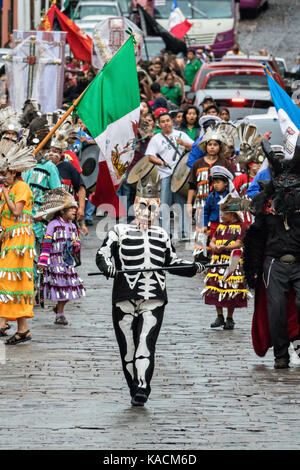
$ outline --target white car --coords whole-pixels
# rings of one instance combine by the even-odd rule
[[[132,2],[131,0],[116,0],[122,13],[122,17],[123,16],[129,17],[129,10],[131,6]],[[94,3],[98,3],[96,4],[103,3],[111,3],[112,0],[80,0],[76,2],[81,4]],[[75,10],[78,8],[78,4],[77,6]]]
[[[252,123],[257,126],[257,133],[263,136],[266,132],[271,132],[270,141],[271,145],[279,145],[284,146],[283,137],[280,126],[276,109],[272,105],[269,109],[267,113],[263,114],[250,115],[246,115],[243,119],[243,121],[247,121]]]
[[[236,89],[201,89],[196,92],[194,103],[197,106],[201,108],[201,104],[205,97],[211,97],[217,103],[218,107],[227,107],[230,113],[230,120],[233,121],[241,119],[251,114],[258,114],[260,113],[265,114],[270,107],[274,106],[271,97],[269,90]]]
[[[122,17],[122,12],[119,5],[118,1],[88,1],[80,0],[75,10],[74,15],[74,21],[76,25],[89,35],[92,36],[92,33],[96,24],[110,17]]]

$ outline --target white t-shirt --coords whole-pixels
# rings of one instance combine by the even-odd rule
[[[162,179],[167,177],[171,175],[180,157],[178,154],[183,155],[186,151],[185,147],[177,144],[177,139],[180,138],[186,143],[193,144],[194,142],[187,134],[181,131],[174,129],[171,135],[167,135],[168,138],[174,145],[178,150],[179,154],[178,153],[175,154],[175,149],[171,145],[165,138],[161,132],[153,136],[150,141],[146,150],[145,155],[151,155],[156,157],[161,158],[170,165],[171,169],[165,166],[158,166],[158,171],[159,175]]]

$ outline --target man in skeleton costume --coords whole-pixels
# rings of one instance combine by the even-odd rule
[[[113,307],[113,322],[117,340],[119,345],[124,374],[127,381],[132,399],[132,406],[142,406],[147,400],[151,390],[150,383],[154,368],[155,346],[163,319],[164,308],[167,302],[165,271],[159,268],[171,266],[168,271],[173,274],[190,277],[204,270],[204,266],[199,263],[188,262],[178,258],[169,236],[163,228],[153,225],[153,221],[159,217],[160,203],[160,181],[155,182],[149,177],[145,182],[139,181],[134,205],[135,221],[131,224],[118,224],[109,232],[96,256],[96,263],[100,271],[108,277],[115,277],[112,297]],[[154,269],[152,271],[138,272],[134,270]],[[132,270],[129,274],[118,270]]]
[[[275,361],[274,365],[276,369],[289,367],[289,354],[288,349],[291,342],[299,355],[300,339],[299,331],[300,319],[300,136],[298,138],[293,159],[280,159],[266,140],[262,140],[262,145],[269,162],[271,181],[266,184],[264,190],[255,197],[252,202],[256,222],[249,227],[244,240],[245,249],[244,258],[245,277],[249,287],[255,288],[255,309],[252,327],[252,339],[255,352],[260,356],[264,356],[269,348],[273,346]]]

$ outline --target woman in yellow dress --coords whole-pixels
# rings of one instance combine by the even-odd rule
[[[1,241],[0,264],[0,336],[7,336],[7,321],[17,321],[18,327],[17,332],[5,342],[9,345],[14,345],[31,339],[30,331],[26,320],[33,317],[34,291],[33,271],[34,249],[34,234],[32,226],[32,205],[33,201],[31,189],[21,178],[21,172],[34,167],[37,163],[31,148],[20,149],[16,144],[0,162],[0,179],[3,184],[0,201]]]

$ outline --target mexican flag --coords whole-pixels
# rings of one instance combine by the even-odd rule
[[[133,36],[131,35],[119,50],[97,75],[87,89],[76,108],[77,113],[100,148],[99,157],[99,171],[95,193],[92,202],[96,207],[105,203],[111,205],[111,215],[116,210],[116,216],[126,215],[125,207],[120,206],[116,190],[119,186],[124,175],[134,156],[135,139],[140,115],[140,98]],[[106,205],[105,210],[109,211]]]

